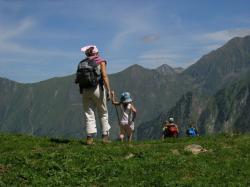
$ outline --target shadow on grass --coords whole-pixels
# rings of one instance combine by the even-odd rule
[[[61,144],[66,144],[70,142],[70,140],[66,139],[65,139],[52,138],[51,137],[50,142]]]
[[[84,145],[88,146],[86,142],[87,141],[81,140],[78,142],[82,145]],[[95,144],[94,142],[93,146]],[[90,146],[91,146],[91,145],[90,144]]]

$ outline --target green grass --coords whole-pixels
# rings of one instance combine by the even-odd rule
[[[71,140],[42,138],[19,135],[0,134],[0,186],[250,186],[250,135],[223,135],[207,137],[168,139],[164,141],[155,141],[135,142],[131,144],[116,142],[106,145],[99,142],[92,146],[85,145],[85,140]],[[209,151],[195,155],[184,150],[185,146],[189,145],[194,143],[200,145]]]

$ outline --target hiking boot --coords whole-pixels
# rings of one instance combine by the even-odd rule
[[[93,137],[87,137],[87,139],[86,144],[89,145],[93,145],[94,144],[94,140]]]
[[[102,135],[102,141],[104,144],[108,144],[111,143],[111,142],[108,135]]]

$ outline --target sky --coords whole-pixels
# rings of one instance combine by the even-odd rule
[[[173,67],[180,67],[187,68],[204,55],[220,47],[233,37],[243,37],[250,34],[250,0],[244,0],[146,0],[65,0],[0,0],[0,76],[23,83],[33,83],[55,77],[59,77],[74,74],[78,63],[85,56],[79,49],[86,45],[93,44],[97,46],[102,57],[107,60],[107,70],[109,74],[121,71],[134,64],[138,64],[146,68],[154,69],[163,64],[167,64]]]

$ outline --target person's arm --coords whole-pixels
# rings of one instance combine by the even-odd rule
[[[179,133],[179,129],[177,124],[175,124],[178,134]]]
[[[115,92],[113,90],[111,93],[112,98],[111,96],[112,102],[112,104],[116,105],[120,105],[120,102],[115,101]]]
[[[107,96],[109,100],[110,98],[110,86],[108,76],[106,70],[106,63],[104,60],[101,64],[101,73],[104,84],[105,87],[107,91]]]
[[[134,122],[136,116],[136,112],[137,112],[135,107],[131,104],[132,116],[132,122]]]
[[[166,122],[164,125],[163,123],[162,132],[164,132],[167,128]]]
[[[78,84],[79,83],[79,79],[78,75],[80,70],[79,69],[79,63],[77,69],[75,76],[75,84]]]

